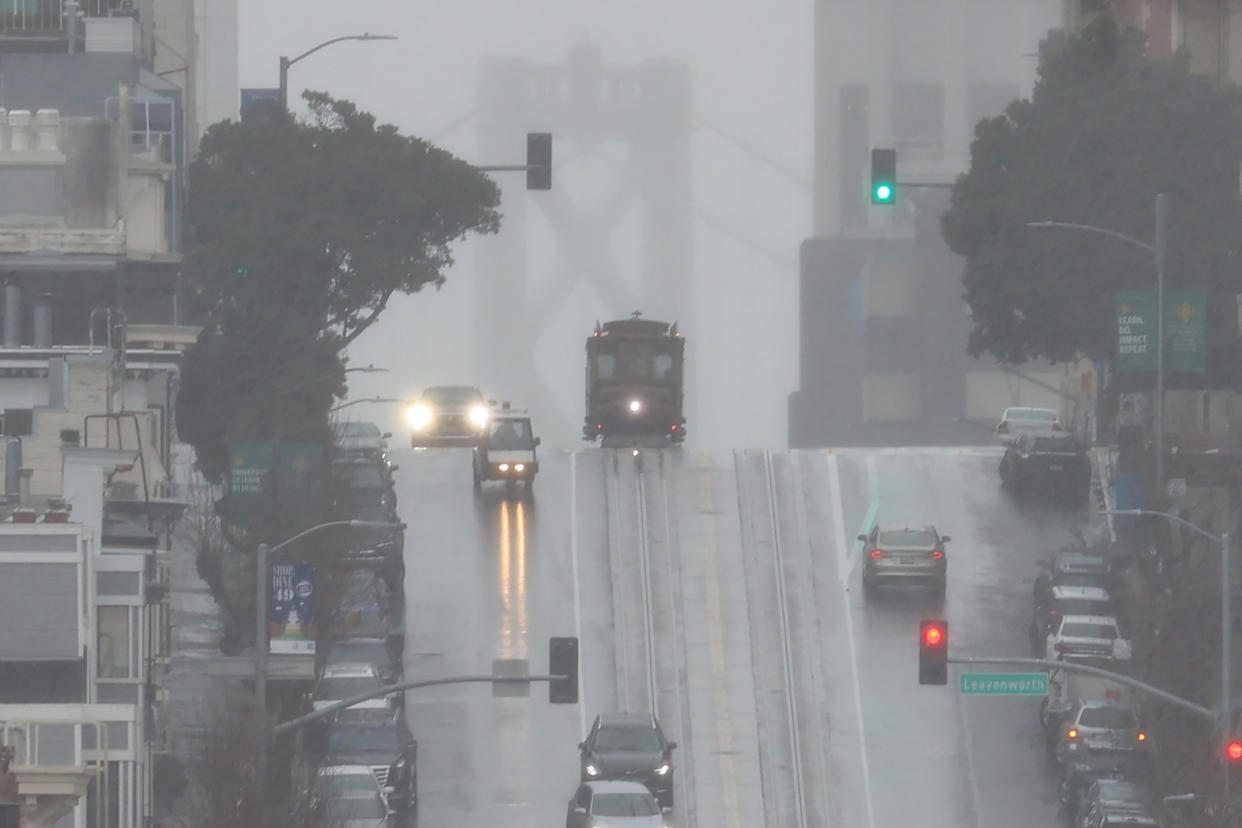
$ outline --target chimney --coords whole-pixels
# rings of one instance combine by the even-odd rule
[[[31,111],[16,109],[8,111],[8,123],[10,130],[10,148],[14,153],[30,151],[31,137],[30,133],[31,121]]]
[[[12,514],[12,523],[32,523],[36,522],[38,514],[36,510],[30,506],[30,480],[34,472],[33,468],[19,468],[18,472],[20,492],[19,506]]]
[[[49,510],[43,514],[43,523],[67,523],[69,519],[71,508],[64,498],[54,498],[49,501]]]
[[[41,296],[36,301],[34,309],[34,332],[33,345],[37,348],[52,348],[52,309],[46,297]]]
[[[18,472],[22,465],[22,440],[18,437],[10,437],[6,440],[5,457],[5,498],[8,503],[12,503],[19,498],[20,488]]]
[[[5,287],[5,303],[3,341],[5,347],[20,347],[21,299],[21,288],[15,280],[9,280]]]
[[[38,150],[48,152],[57,152],[60,148],[60,113],[58,109],[52,108],[46,108],[35,111],[35,145]]]
[[[65,26],[68,37],[68,52],[72,54],[77,52],[79,33],[79,4],[74,0],[67,0],[64,4]]]

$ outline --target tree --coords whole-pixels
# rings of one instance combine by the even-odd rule
[[[1241,226],[1238,193],[1238,167],[1242,152],[1242,100],[1237,89],[1190,73],[1186,55],[1160,61],[1147,57],[1142,34],[1103,16],[1078,34],[1054,33],[1041,45],[1038,79],[1030,99],[1012,101],[1003,114],[976,125],[970,168],[954,185],[950,209],[942,216],[942,233],[950,249],[966,258],[963,280],[973,322],[967,350],[974,356],[987,352],[1005,362],[1020,363],[1030,359],[1067,360],[1080,353],[1096,359],[1111,359],[1115,349],[1113,305],[1116,290],[1154,286],[1154,258],[1136,246],[1079,231],[1027,229],[1027,221],[1052,220],[1100,226],[1151,243],[1154,195],[1168,192],[1171,218],[1167,279],[1169,286],[1195,286],[1209,290],[1209,369],[1220,375],[1236,369],[1236,323],[1232,316],[1240,280],[1231,245]]]
[[[394,293],[410,293],[445,282],[444,270],[453,263],[451,244],[470,232],[491,233],[499,228],[498,189],[481,171],[420,139],[405,136],[349,103],[318,93],[306,93],[312,117],[300,123],[276,105],[258,105],[244,123],[223,122],[208,129],[189,174],[191,195],[186,213],[192,241],[183,263],[191,312],[206,323],[204,333],[186,357],[176,416],[181,436],[196,448],[198,466],[209,480],[218,481],[228,466],[228,442],[239,439],[325,440],[330,404],[346,390],[340,352],[377,320]]]

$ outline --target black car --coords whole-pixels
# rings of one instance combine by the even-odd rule
[[[412,815],[417,813],[417,743],[403,722],[399,720],[383,724],[375,723],[333,722],[327,729],[324,740],[324,765],[363,765],[371,767],[388,803],[397,811]]]
[[[394,591],[401,588],[405,570],[404,561],[404,531],[398,526],[401,522],[395,511],[384,505],[354,505],[337,511],[335,518],[343,520],[355,519],[370,522],[395,524],[390,527],[381,528],[359,527],[349,529],[345,557],[350,563],[379,572]]]
[[[1073,435],[1040,435],[1029,434],[1021,436],[1015,444],[1007,447],[999,468],[1002,484],[1016,495],[1034,492],[1079,503],[1089,494],[1092,471],[1090,457],[1084,444]]]
[[[396,467],[380,461],[363,457],[336,458],[331,467],[335,510],[372,506],[394,510],[397,504],[391,473]]]
[[[1033,587],[1033,595],[1036,606],[1048,605],[1052,600],[1051,588],[1059,586],[1097,587],[1107,589],[1114,585],[1115,577],[1109,558],[1103,554],[1087,548],[1070,547],[1057,551],[1050,558],[1037,562],[1041,569]]]
[[[489,403],[478,388],[467,386],[434,386],[425,389],[417,402],[409,408],[407,414],[412,430],[411,447],[476,446],[485,435],[489,419]]]
[[[673,807],[673,770],[671,754],[677,742],[668,741],[654,716],[650,714],[610,713],[597,716],[585,741],[579,743],[580,757],[580,781],[585,782],[600,780],[629,780],[643,783],[653,792],[662,807]]]

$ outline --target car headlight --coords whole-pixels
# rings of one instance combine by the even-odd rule
[[[488,420],[488,412],[486,408],[482,406],[474,406],[469,413],[469,417],[472,422],[479,426],[487,425]]]
[[[519,463],[512,466],[516,472],[522,472],[525,468],[524,464]]]
[[[409,408],[407,414],[408,419],[412,427],[416,429],[422,428],[429,424],[432,418],[432,412],[426,405],[416,404]]]
[[[585,767],[585,771],[588,776],[596,776],[600,774],[600,770],[599,767],[593,764],[587,764]]]
[[[637,399],[632,399],[628,405],[629,410],[633,413],[637,413],[641,412],[643,405],[641,400]]]
[[[498,466],[498,471],[505,472],[509,470],[509,463],[499,463]]]
[[[664,776],[671,770],[671,766],[667,761],[660,766],[656,768],[654,772],[658,775]]]

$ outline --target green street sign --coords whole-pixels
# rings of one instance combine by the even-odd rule
[[[1047,695],[1049,691],[1048,674],[1041,672],[1025,672],[1021,673],[960,673],[960,689],[963,694],[972,695]]]
[[[1196,289],[1174,289],[1165,291],[1165,371],[1170,372],[1201,372],[1205,370],[1206,352],[1206,296],[1204,291]],[[1155,290],[1129,290],[1117,292],[1115,302],[1117,341],[1116,366],[1118,371],[1125,373],[1152,372],[1156,370],[1157,298]]]

